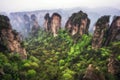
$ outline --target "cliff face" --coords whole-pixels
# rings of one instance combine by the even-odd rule
[[[50,18],[49,13],[47,13],[44,18],[45,20],[44,24],[44,28],[46,32],[51,32],[55,38],[56,35],[57,37],[58,31],[61,27],[61,15],[57,13],[53,13],[51,17]]]
[[[19,33],[13,30],[11,26],[9,18],[6,16],[0,15],[0,51],[2,52],[7,51],[12,52],[16,52],[20,54],[21,58],[26,58],[27,56],[25,48],[24,49],[21,45],[21,39]]]
[[[51,24],[50,26],[51,22],[51,16],[50,18],[49,13],[46,13],[45,17],[44,15],[44,21],[45,19],[44,24],[44,29],[46,32],[50,32],[51,28]]]
[[[120,41],[120,16],[115,16],[113,20],[111,26],[110,24],[110,28],[108,23],[110,22],[109,21],[109,16],[101,16],[103,17],[99,18],[95,25],[95,30],[93,35],[92,46],[93,49],[97,49],[103,47],[101,46],[106,46],[110,44],[112,42],[116,41]]]
[[[103,46],[105,41],[106,34],[109,27],[109,16],[103,16],[99,18],[95,25],[95,30],[93,35],[92,46],[93,49],[97,49]]]
[[[90,19],[89,19],[87,14],[81,11],[77,12],[79,13],[73,13],[71,17],[69,17],[68,21],[66,23],[65,27],[68,32],[70,32],[71,36],[72,35],[78,34],[82,36],[83,34],[87,34],[88,32],[89,25],[90,23]]]
[[[56,35],[57,37],[58,31],[61,27],[61,18],[60,14],[56,13],[53,13],[51,19],[51,30],[53,34],[54,38]]]
[[[33,36],[36,36],[38,33],[38,29],[39,31],[40,25],[38,23],[37,18],[35,14],[32,14],[31,17],[31,25],[32,29],[31,32]]]
[[[120,41],[120,16],[115,16],[110,27],[108,32],[108,36],[106,41],[106,45],[107,45],[111,44],[109,43],[115,41]]]

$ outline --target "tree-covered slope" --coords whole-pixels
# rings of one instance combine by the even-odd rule
[[[57,37],[53,37],[50,33],[47,33],[42,30],[40,30],[37,36],[31,36],[26,40],[24,42],[22,46],[24,46],[26,49],[28,56],[28,58],[26,59],[21,59],[18,54],[10,54],[6,52],[4,53],[0,53],[0,79],[3,80],[84,80],[90,76],[86,74],[90,70],[88,66],[92,65],[91,76],[93,78],[97,76],[98,80],[102,79],[105,80],[119,80],[119,78],[120,78],[118,74],[114,75],[108,72],[109,56],[110,58],[111,54],[115,54],[115,57],[116,61],[120,62],[120,56],[119,52],[120,48],[120,41],[112,43],[111,45],[107,47],[103,47],[96,50],[92,49],[91,44],[92,36],[90,35],[84,35],[76,40],[67,33],[66,31],[62,30],[59,31],[59,35]],[[119,69],[117,69],[118,73],[120,72]]]

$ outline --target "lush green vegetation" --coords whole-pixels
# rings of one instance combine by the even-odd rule
[[[85,71],[89,64],[93,64],[99,72],[100,72],[107,76],[105,77],[108,78],[112,76],[106,75],[107,71],[107,60],[112,52],[119,53],[120,47],[120,42],[116,42],[112,44],[108,47],[104,47],[97,50],[93,50],[91,47],[91,42],[92,36],[90,35],[84,35],[81,37],[73,39],[73,37],[69,36],[69,35],[66,31],[62,30],[59,31],[59,35],[57,37],[53,37],[50,33],[47,33],[41,30],[40,30],[37,36],[33,36],[28,38],[25,42],[24,40],[23,46],[26,48],[28,55],[28,59],[25,60],[21,59],[17,53],[15,54],[2,53],[1,51],[0,56],[0,75],[0,79],[5,80],[80,80],[80,79],[84,74]],[[120,55],[119,56],[118,54],[117,59],[120,60]],[[114,77],[113,79],[111,78],[110,80],[114,80]]]

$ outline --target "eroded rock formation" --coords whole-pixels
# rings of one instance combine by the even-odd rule
[[[24,18],[23,22],[24,20],[24,31],[23,29],[24,33],[24,37],[27,38],[30,32],[30,19],[28,15],[26,14],[23,16]],[[17,23],[19,23],[18,21]],[[19,27],[21,27],[20,25]]]
[[[3,52],[7,50],[7,51],[11,52],[15,52],[19,53],[21,57],[25,59],[27,56],[25,48],[24,49],[21,45],[21,41],[19,33],[13,30],[12,29],[9,18],[6,16],[0,15],[0,51]]]
[[[110,27],[108,32],[108,36],[105,44],[108,45],[109,45],[110,42],[116,41],[120,41],[120,16],[115,16]]]
[[[54,38],[56,35],[57,37],[58,31],[61,27],[61,18],[60,14],[56,13],[53,13],[51,19],[51,30],[53,34]]]
[[[68,21],[66,23],[65,27],[68,32],[72,35],[78,34],[82,36],[84,34],[88,34],[88,30],[90,22],[90,19],[89,19],[87,14],[81,11],[77,12],[79,13],[73,13],[71,17],[69,17]]]
[[[49,13],[45,13],[47,14],[44,16],[45,21],[44,24],[44,28],[46,32],[50,32],[51,28],[51,16],[50,18]]]
[[[45,20],[44,24],[44,28],[46,32],[51,32],[55,38],[58,34],[58,32],[61,27],[61,15],[57,13],[53,13],[51,17],[50,18],[49,13],[46,13],[46,14],[44,18]]]
[[[40,28],[40,25],[38,23],[37,18],[35,14],[32,14],[31,17],[31,21],[32,19],[31,24],[31,28],[32,28],[31,32],[33,36],[37,35]]]
[[[95,30],[93,35],[92,46],[93,49],[97,49],[103,46],[104,45],[107,32],[107,31],[109,27],[109,16],[103,16],[99,18],[95,25]]]

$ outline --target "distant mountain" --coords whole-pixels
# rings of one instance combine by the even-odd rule
[[[41,25],[39,26],[43,26],[44,21],[44,17],[46,13],[50,13],[51,16],[52,14],[52,13],[56,12],[60,14],[62,17],[62,27],[64,27],[66,22],[71,15],[73,13],[77,12],[81,10],[86,13],[88,14],[88,16],[91,20],[90,29],[89,27],[90,32],[93,32],[93,27],[98,18],[103,15],[111,15],[112,18],[114,15],[119,15],[120,17],[120,10],[115,8],[106,7],[102,8],[83,8],[77,7],[75,8],[65,9],[61,9],[47,10],[37,10],[33,11],[19,12],[13,12],[9,14],[9,15],[5,13],[2,13],[8,15],[9,17],[11,20],[11,22],[14,28],[15,27],[16,27],[12,22],[14,22],[12,20],[16,18],[18,17],[16,16],[20,16],[20,18],[18,19],[18,23],[19,23],[19,19],[21,19],[20,21],[23,21],[23,15],[26,14],[27,14],[30,18],[31,14],[35,14],[37,16],[39,24]]]
[[[101,8],[96,8],[95,7],[94,12],[101,14],[99,15],[104,15],[105,14],[114,16],[115,15],[120,15],[120,10],[115,8],[109,7],[104,7],[106,8],[103,7]]]

